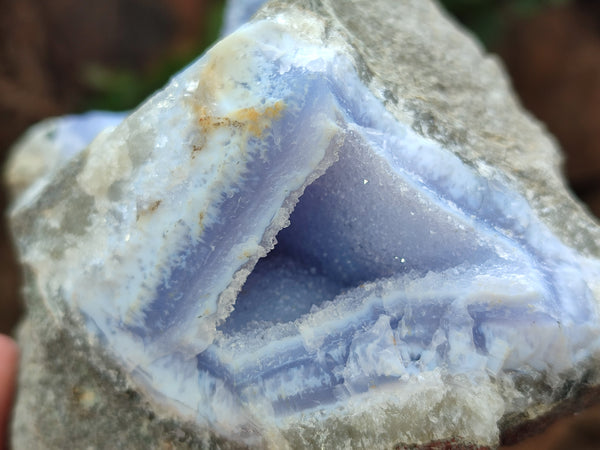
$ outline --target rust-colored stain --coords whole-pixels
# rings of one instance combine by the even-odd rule
[[[160,205],[162,201],[160,200],[155,200],[151,205],[149,209],[150,212],[154,212]]]
[[[232,114],[232,118],[237,122],[240,122],[244,124],[248,132],[249,132],[256,137],[261,137],[265,129],[270,126],[272,121],[279,119],[284,108],[284,104],[282,100],[275,102],[275,104],[264,109],[264,111],[259,111],[254,108],[244,108],[237,111]]]
[[[203,146],[202,145],[194,144],[192,147],[192,159],[194,159],[198,153],[202,150]]]
[[[75,387],[72,387],[71,392],[74,399],[78,402],[79,402],[83,395],[83,389],[77,386],[73,386]]]
[[[263,111],[253,107],[243,108],[233,112],[226,116],[216,116],[212,114],[203,106],[197,108],[198,123],[204,134],[208,134],[220,128],[236,128],[255,137],[260,138],[266,129],[270,127],[273,120],[279,119],[285,106],[283,101],[279,100],[271,106],[266,107]],[[193,145],[193,154],[201,150],[201,146]]]
[[[150,214],[156,211],[162,202],[162,200],[156,200],[149,205],[149,207],[142,209],[138,209],[136,216],[136,220],[138,220],[143,216]]]
[[[198,216],[199,220],[199,226],[202,232],[204,231],[204,223],[203,225],[204,217],[204,212],[201,211]]]

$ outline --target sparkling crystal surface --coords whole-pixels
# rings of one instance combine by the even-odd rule
[[[311,442],[353,442],[351,428],[368,442],[424,442],[458,436],[473,444],[494,445],[498,439],[498,422],[506,415],[544,401],[546,393],[536,391],[536,382],[553,388],[582,377],[599,351],[598,282],[600,261],[560,236],[540,211],[539,202],[515,181],[519,161],[496,165],[455,150],[456,144],[435,138],[399,115],[368,84],[348,45],[311,12],[290,7],[285,13],[269,12],[227,37],[124,120],[119,116],[83,150],[70,152],[40,187],[32,181],[15,203],[11,218],[24,264],[33,271],[35,286],[53,317],[78,316],[91,337],[101,342],[155,401],[226,438],[248,444],[292,445]],[[91,140],[85,126],[73,134]]]

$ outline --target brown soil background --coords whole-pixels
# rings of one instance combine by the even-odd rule
[[[217,0],[0,0],[0,163],[4,163],[10,145],[29,126],[45,117],[83,110],[97,93],[85,77],[90,67],[125,68],[148,78],[170,55],[188,55],[204,41],[207,27],[215,28],[212,12],[221,2]],[[600,216],[600,0],[578,0],[566,5],[550,8],[532,17],[513,21],[494,48],[503,60],[525,107],[541,120],[557,138],[565,153],[565,172],[574,191],[596,216]],[[516,448],[523,449],[600,449],[600,406],[566,419],[553,426],[546,434]],[[19,298],[20,274],[6,225],[3,220],[0,225],[0,332],[11,333],[22,311]],[[0,207],[4,212],[8,202],[6,192],[0,193]]]

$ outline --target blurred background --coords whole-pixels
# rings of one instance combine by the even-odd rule
[[[224,0],[0,0],[0,158],[3,165],[11,144],[32,124],[46,117],[95,109],[126,110],[134,107],[148,95],[163,85],[170,76],[197,56],[217,38],[222,18]],[[565,172],[575,193],[585,202],[596,216],[600,216],[600,0],[442,0],[443,4],[459,21],[472,30],[490,51],[497,53],[504,62],[523,103],[557,138],[566,154]],[[6,224],[3,220],[0,226],[0,332],[11,333],[22,311],[19,298],[20,275]],[[590,425],[576,432],[585,439],[573,447],[570,440],[564,448],[556,436],[549,438],[555,448],[591,449],[600,448],[600,410],[591,413]],[[0,208],[5,212],[8,202],[6,192],[1,191]],[[573,429],[572,421],[554,428]],[[551,448],[538,442],[533,448]]]

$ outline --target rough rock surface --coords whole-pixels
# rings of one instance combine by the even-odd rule
[[[15,448],[273,447],[377,448],[447,445],[451,448],[495,448],[503,433],[511,438],[528,423],[544,424],[544,417],[590,392],[598,384],[600,229],[564,188],[557,148],[537,123],[519,108],[499,66],[428,1],[275,1],[262,8],[251,24],[230,35],[124,120],[110,118],[112,127],[78,152],[41,128],[18,146],[8,174],[18,194],[10,216],[26,273],[28,317],[20,329],[23,363],[13,430]],[[46,144],[61,158],[49,169],[31,171],[27,160]],[[70,133],[89,143],[84,127]]]

